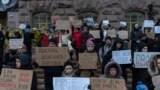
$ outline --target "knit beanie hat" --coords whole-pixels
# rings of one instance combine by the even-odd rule
[[[94,46],[94,41],[93,43],[94,38],[89,38],[86,43],[86,47],[87,46],[91,45]]]

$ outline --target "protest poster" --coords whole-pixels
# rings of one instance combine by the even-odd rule
[[[10,49],[17,49],[22,48],[23,43],[23,39],[9,39],[9,43]]]
[[[109,20],[103,20],[102,23],[103,26],[108,26],[109,22]]]
[[[83,24],[82,21],[83,20],[75,20],[71,21],[71,24],[76,28],[81,28]]]
[[[91,30],[88,32],[92,35],[93,35],[94,38],[100,38],[100,30]]]
[[[77,19],[76,18],[75,16],[74,16],[69,16],[69,21],[71,22]]]
[[[31,90],[31,85],[32,81],[33,71],[31,70],[23,70],[15,69],[3,68],[0,76],[0,90]]]
[[[63,66],[65,61],[67,61],[68,58],[69,60],[68,48],[60,47],[35,47],[35,56],[36,62],[37,62],[39,66]]]
[[[88,24],[86,25],[89,26],[94,26],[94,22],[93,18],[85,18],[84,21],[84,23]]]
[[[82,69],[97,69],[97,61],[98,57],[96,53],[79,53],[79,66],[80,64],[79,68]]]
[[[128,31],[119,31],[118,34],[119,38],[124,39],[128,39]]]
[[[152,82],[155,88],[153,89],[156,90],[160,90],[160,75],[156,75],[158,76],[153,76],[152,78]]]
[[[113,30],[109,30],[107,31],[107,35],[113,38],[117,37],[116,36],[116,32],[113,28]]]
[[[111,79],[107,78],[109,79],[103,78],[91,78],[91,90],[126,90],[125,87],[125,81],[122,79]]]
[[[69,77],[53,77],[53,84],[54,90],[90,90],[88,88],[90,84],[90,78],[81,78],[77,77],[79,78]]]
[[[19,27],[19,29],[25,29],[26,28],[26,24],[21,23]]]
[[[70,22],[69,21],[57,20],[56,23],[56,30],[70,30],[71,28]]]
[[[153,20],[145,20],[143,24],[143,27],[146,28],[153,28],[155,24]]]
[[[160,54],[160,53],[156,52],[134,52],[134,60],[135,68],[147,68],[147,66],[149,62],[149,60],[153,55]]]
[[[160,34],[160,26],[155,26],[154,32],[157,34]]]
[[[120,21],[120,27],[124,27],[127,26],[127,23],[123,21]]]
[[[113,60],[117,62],[119,64],[131,64],[131,50],[121,50],[117,51],[112,51],[112,56]]]

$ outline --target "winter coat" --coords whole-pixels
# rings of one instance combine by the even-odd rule
[[[141,34],[142,36],[142,31],[138,29],[134,29],[131,33],[132,46],[137,46],[138,43],[135,41],[140,40]]]
[[[41,38],[41,46],[44,47],[48,47],[49,43],[49,36],[45,34],[42,33]]]
[[[78,50],[79,49],[82,47],[83,41],[83,33],[79,31],[78,32],[74,32],[73,34],[73,38],[75,42],[75,46]]]
[[[122,71],[120,65],[113,61],[112,61],[107,64],[106,65],[104,69],[104,75],[100,77],[106,78],[110,78],[111,77],[109,73],[109,71],[110,67],[114,65],[115,67],[116,65],[117,71],[117,76],[116,74],[115,79],[123,79],[122,75]]]

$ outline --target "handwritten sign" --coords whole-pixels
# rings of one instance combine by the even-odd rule
[[[107,33],[107,35],[113,38],[116,37],[116,31],[114,30],[108,30]]]
[[[26,24],[21,23],[19,27],[19,29],[25,29],[26,28]]]
[[[71,20],[71,24],[75,27],[78,28],[79,27],[80,28],[81,27],[83,23],[82,24],[82,20],[73,20],[72,22]]]
[[[69,59],[68,49],[67,48],[57,47],[36,47],[35,50],[35,56],[36,62],[37,62],[39,66],[63,66],[65,61],[68,59]]]
[[[91,90],[126,90],[125,87],[125,81],[122,79],[113,79],[99,78],[91,78]]]
[[[119,64],[130,64],[131,62],[131,50],[121,50],[119,51],[112,51],[112,57],[114,60],[115,61]]]
[[[70,77],[72,78],[66,77],[61,77],[57,78],[59,77],[54,77],[53,80],[53,84],[54,90],[88,90],[88,86],[90,85],[90,78],[76,78]]]
[[[100,30],[91,30],[88,32],[92,35],[93,35],[94,38],[100,38]]]
[[[96,53],[80,53],[79,56],[79,61],[80,67],[78,68],[83,69],[97,69],[97,61],[98,57]]]
[[[124,39],[128,39],[128,31],[119,31],[118,34],[119,38]]]
[[[93,18],[85,18],[84,20],[84,24],[85,23],[89,26],[94,26],[94,22]]]
[[[22,48],[23,43],[23,39],[9,39],[10,50],[11,49],[17,49]]]
[[[148,27],[153,28],[155,24],[153,20],[145,20],[143,24],[144,27]]]
[[[158,34],[160,33],[160,26],[155,26],[154,32]]]
[[[32,81],[33,71],[31,70],[25,70],[11,69],[3,68],[2,71],[0,78],[0,90],[31,90],[31,85]]]
[[[149,62],[149,60],[153,55],[160,54],[160,53],[156,52],[135,52],[134,55],[134,60],[135,68],[147,68],[147,66]]]
[[[57,20],[56,23],[56,30],[70,30],[71,28],[70,22],[69,21]]]

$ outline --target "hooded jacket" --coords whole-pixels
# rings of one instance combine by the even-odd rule
[[[155,55],[150,58],[148,67],[148,71],[151,77],[152,76],[159,75],[160,74],[158,68],[156,64],[156,56],[158,55]]]
[[[116,74],[115,79],[123,79],[122,75],[122,71],[120,65],[117,63],[113,61],[112,61],[107,64],[106,65],[104,69],[104,75],[102,77],[106,78],[110,78],[111,77],[109,73],[109,69],[113,66],[115,66],[117,70],[117,76]]]

